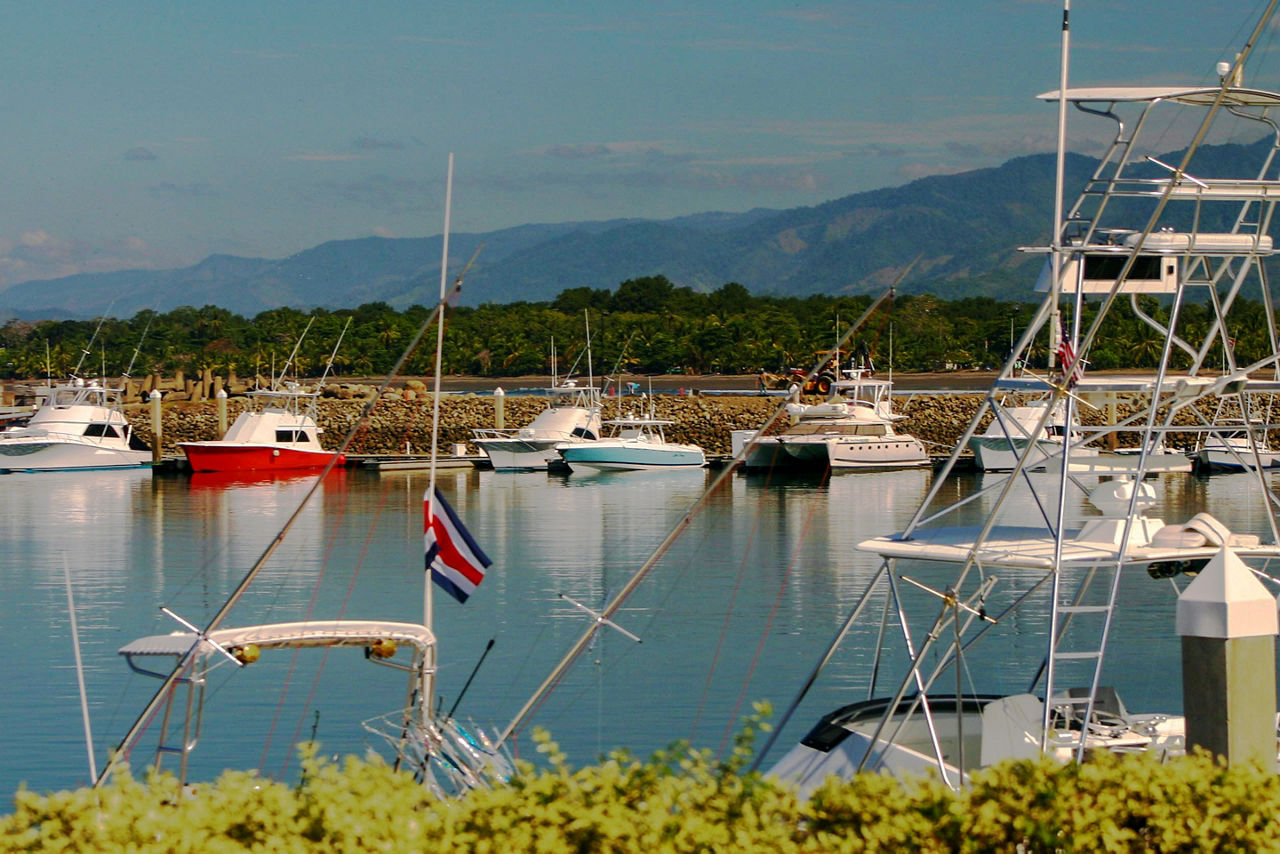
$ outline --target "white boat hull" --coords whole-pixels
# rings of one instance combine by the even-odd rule
[[[488,458],[495,471],[546,470],[551,462],[560,459],[555,446],[564,443],[564,439],[475,439],[475,443]]]
[[[879,729],[890,700],[870,700],[844,707],[826,716],[767,773],[795,787],[804,798],[833,775],[847,781],[860,771],[885,773],[900,777],[916,777],[941,770],[954,785],[974,770],[1011,759],[1034,759],[1040,755],[1043,707],[1041,699],[1025,694],[1002,697],[991,695],[966,695],[958,705],[954,696],[938,695],[930,698],[933,728],[920,708],[911,709],[912,698],[906,697],[883,729]],[[1124,717],[1101,718],[1107,726],[1091,725],[1085,737],[1086,749],[1151,752],[1158,756],[1185,753],[1185,719],[1180,716],[1125,713]],[[1054,716],[1048,740],[1048,754],[1062,762],[1071,761],[1079,747],[1082,732],[1078,722],[1064,720],[1070,706],[1061,706]],[[872,740],[878,729],[881,740]]]
[[[886,469],[927,467],[931,465],[931,460],[919,440],[905,435],[864,440],[851,441],[846,439],[828,440],[829,465],[834,469]]]
[[[1238,449],[1235,453],[1224,448],[1202,448],[1196,456],[1196,465],[1205,471],[1237,471],[1254,470],[1256,466],[1253,452],[1246,448]],[[1258,456],[1263,469],[1275,468],[1280,462],[1280,454],[1259,449]]]
[[[743,462],[745,468],[796,469],[809,469],[818,468],[879,470],[905,468],[922,468],[931,465],[931,461],[922,444],[912,436],[896,435],[895,436],[860,438],[836,438],[821,436],[797,438],[779,437],[760,437]]]
[[[975,463],[981,471],[1009,471],[1015,468],[1019,459],[1028,449],[1028,439],[1018,437],[1011,440],[1003,436],[973,436],[968,443],[974,455]],[[1035,442],[1034,447],[1029,450],[1029,458],[1023,470],[1043,470],[1049,460],[1054,460],[1055,464],[1060,463],[1063,444],[1059,441],[1042,439]],[[1097,449],[1075,448],[1071,452],[1072,463],[1083,463],[1085,458],[1099,455]]]
[[[82,440],[47,437],[33,437],[25,439],[0,439],[0,471],[33,472],[146,467],[151,461],[151,452],[126,448],[112,448],[86,439]]]

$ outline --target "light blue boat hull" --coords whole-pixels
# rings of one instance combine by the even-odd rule
[[[704,467],[705,455],[700,449],[665,443],[633,442],[613,442],[602,440],[596,442],[561,448],[560,453],[571,470],[594,470],[607,471],[687,469]]]

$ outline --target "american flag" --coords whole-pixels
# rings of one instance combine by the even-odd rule
[[[434,582],[460,602],[464,602],[484,578],[484,571],[492,562],[479,547],[437,487],[433,494],[424,498],[424,531],[425,565]]]
[[[1077,360],[1077,355],[1073,346],[1064,321],[1060,321],[1059,338],[1059,344],[1056,352],[1062,367],[1066,387],[1071,390],[1083,376],[1084,368],[1084,360]]]

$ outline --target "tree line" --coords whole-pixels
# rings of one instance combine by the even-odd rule
[[[552,373],[554,350],[557,372],[585,374],[588,328],[594,373],[684,374],[781,372],[790,367],[809,368],[873,302],[869,295],[782,297],[752,294],[741,284],[728,283],[708,294],[677,286],[661,275],[623,281],[616,289],[571,288],[551,300],[450,308],[443,348],[443,373],[495,377]],[[244,376],[278,374],[297,346],[290,372],[307,377],[319,377],[332,357],[332,376],[376,376],[388,373],[429,315],[430,309],[416,305],[402,311],[379,302],[339,310],[275,308],[247,319],[217,306],[181,307],[165,313],[143,311],[128,319],[9,321],[0,327],[0,379],[64,378],[78,368],[80,375],[114,377],[207,370]],[[953,300],[925,294],[899,296],[883,303],[850,342],[871,352],[877,367],[909,372],[999,367],[1034,314],[1033,303],[982,297]],[[1131,314],[1113,311],[1088,358],[1093,369],[1155,367],[1164,337]],[[1237,362],[1248,362],[1269,351],[1264,306],[1238,299],[1231,312]],[[434,335],[429,335],[407,361],[403,374],[426,375],[433,371]],[[1205,306],[1192,304],[1181,309],[1179,328],[1204,331],[1212,318]],[[1167,317],[1168,305],[1144,296],[1140,308],[1159,321]],[[1044,364],[1045,344],[1030,353],[1030,364]],[[1083,320],[1090,321],[1092,308],[1086,304]]]

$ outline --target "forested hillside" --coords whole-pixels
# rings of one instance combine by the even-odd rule
[[[553,343],[561,375],[574,366],[585,374],[586,329],[590,326],[595,374],[621,369],[639,374],[777,372],[789,367],[809,367],[873,301],[869,296],[754,297],[742,284],[730,283],[704,294],[657,276],[623,281],[616,289],[583,287],[564,290],[551,301],[450,308],[444,347],[444,373],[499,377],[550,373]],[[81,375],[119,377],[133,362],[132,377],[155,371],[235,370],[240,376],[280,371],[310,321],[293,366],[299,376],[319,376],[350,317],[352,323],[334,358],[334,375],[380,375],[388,372],[429,313],[422,305],[400,311],[376,301],[353,309],[304,311],[281,307],[246,317],[219,307],[185,308],[96,321],[10,321],[0,328],[0,378],[64,377],[81,364]],[[928,294],[897,296],[872,315],[852,341],[866,345],[881,369],[916,371],[999,366],[1007,356],[1013,338],[1031,318],[1031,305],[982,297],[947,301]],[[1097,347],[1087,356],[1093,369],[1153,366],[1164,342],[1156,332],[1125,313],[1113,312]],[[1263,306],[1238,302],[1232,314],[1237,361],[1251,361],[1267,351]],[[405,374],[431,374],[434,349],[427,345],[411,356]],[[1204,325],[1209,316],[1201,305],[1184,306],[1181,323]],[[1155,299],[1143,298],[1143,309],[1161,319],[1167,312]],[[1030,361],[1044,363],[1043,341]]]

